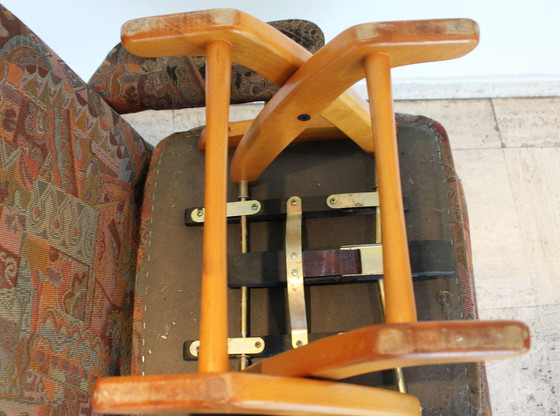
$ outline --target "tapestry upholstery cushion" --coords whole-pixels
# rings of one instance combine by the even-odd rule
[[[200,107],[205,105],[205,57],[179,57],[145,58],[136,56],[126,51],[120,42],[109,54],[88,83],[117,113],[131,113],[151,109],[155,110]],[[242,103],[256,101],[268,101],[279,88],[255,72],[239,64],[233,64],[232,70],[231,103]],[[313,53],[324,45],[324,34],[314,23],[303,20],[283,20],[268,23]]]
[[[423,116],[397,115],[397,121],[407,121],[426,125],[432,130],[440,145],[443,166],[447,179],[447,190],[451,205],[451,224],[453,232],[453,241],[455,249],[456,272],[459,286],[462,312],[460,319],[470,320],[479,319],[476,297],[468,212],[463,187],[460,179],[455,168],[449,137],[444,127],[438,122]],[[468,364],[467,371],[470,382],[470,416],[491,416],[491,409],[485,364],[479,362]]]
[[[137,244],[137,233],[140,201],[151,148],[50,49],[6,9],[0,6],[0,415],[91,415],[90,399],[94,381],[100,376],[121,374],[127,370],[131,336],[131,316]]]

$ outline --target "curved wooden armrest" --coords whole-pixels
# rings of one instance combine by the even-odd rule
[[[233,413],[275,415],[328,415],[421,416],[420,403],[416,397],[392,391],[325,381],[290,378],[283,378],[241,373],[206,374],[193,374],[175,374],[102,378],[96,382],[93,398],[93,409],[100,413],[111,414],[140,414],[168,411],[185,411],[201,413]]]
[[[271,81],[280,86],[305,62],[312,56],[310,52],[269,25],[252,16],[234,9],[215,9],[209,10],[136,19],[127,22],[122,26],[121,35],[122,43],[128,51],[139,56],[150,57],[193,55],[202,56],[206,54],[205,45],[211,40],[226,40],[232,44],[232,60],[256,71]],[[368,106],[364,99],[356,94],[347,93],[334,102],[331,109],[325,116],[368,153],[374,153]]]
[[[343,139],[348,139],[347,135],[323,117],[319,117],[293,141],[298,142],[304,142]],[[254,120],[241,120],[243,121],[230,122],[228,126],[228,148],[236,148],[244,135],[251,125]],[[199,149],[204,150],[206,146],[206,129],[204,129],[201,134],[199,140]]]
[[[264,108],[239,145],[232,163],[232,178],[234,182],[247,181],[251,182],[255,181],[276,156],[307,127],[306,121],[302,121],[300,115],[307,114],[306,120],[312,119],[328,110],[329,106],[345,91],[365,76],[364,63],[367,56],[375,54],[387,54],[390,58],[390,66],[394,67],[416,63],[457,58],[471,51],[478,44],[478,27],[474,21],[466,19],[371,23],[355,26],[344,31],[315,54],[292,75]]]
[[[248,368],[248,372],[287,377],[321,377],[331,379],[342,379],[362,374],[395,368],[450,363],[485,361],[495,359],[505,359],[523,354],[529,350],[530,344],[529,330],[524,323],[513,321],[443,321],[441,322],[419,322],[407,324],[382,324],[366,327],[317,341],[300,348],[287,351],[264,360]]]

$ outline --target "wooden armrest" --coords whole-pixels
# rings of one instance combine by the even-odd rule
[[[293,141],[298,142],[304,142],[330,140],[343,139],[348,139],[347,135],[324,118],[319,116],[316,120]],[[254,120],[242,120],[244,121],[230,122],[228,126],[228,147],[233,148],[237,147],[243,136],[252,124]],[[199,140],[199,149],[204,150],[206,146],[206,129],[204,129],[201,134]]]
[[[121,35],[122,43],[128,51],[139,56],[150,57],[193,55],[201,56],[205,55],[205,45],[211,40],[225,40],[231,43],[233,61],[251,68],[276,84],[280,86],[306,61],[312,56],[310,52],[269,25],[243,12],[232,9],[215,9],[209,10],[136,19],[127,22],[122,26]],[[364,99],[356,94],[346,93],[332,104],[332,108],[325,116],[368,153],[374,153],[368,106]]]
[[[449,19],[443,20],[373,23],[358,25],[344,31],[315,54],[289,78],[261,112],[239,145],[232,163],[232,178],[234,182],[246,181],[253,182],[282,150],[307,127],[307,121],[302,121],[300,115],[305,114],[307,120],[313,119],[325,111],[329,112],[329,106],[345,91],[365,76],[364,63],[367,56],[374,54],[385,54],[390,56],[390,66],[394,67],[408,64],[457,58],[471,51],[478,44],[478,29],[476,23],[467,19]]]
[[[205,374],[196,373],[102,378],[96,382],[93,398],[93,409],[99,413],[112,414],[150,413],[168,411],[185,411],[201,413],[233,413],[275,415],[322,415],[421,416],[420,403],[416,397],[392,391],[325,381],[290,378],[283,378],[239,373]]]
[[[298,349],[290,350],[264,360],[248,368],[248,372],[287,377],[321,377],[331,379],[342,379],[362,374],[394,368],[450,363],[485,361],[495,359],[504,359],[520,355],[528,351],[530,346],[529,330],[524,323],[513,321],[443,321],[441,322],[419,322],[407,324],[381,324],[362,328],[314,342]]]

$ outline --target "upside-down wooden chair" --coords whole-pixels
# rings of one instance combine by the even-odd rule
[[[176,170],[204,167],[204,206],[190,205],[188,221],[203,223],[202,229],[191,227],[188,236],[202,236],[199,342],[186,343],[189,355],[197,356],[198,372],[184,373],[176,363],[175,374],[150,374],[98,379],[93,398],[94,409],[102,413],[142,413],[174,411],[212,413],[288,414],[421,415],[421,401],[402,387],[399,391],[340,382],[340,380],[394,368],[399,380],[405,367],[474,362],[517,356],[529,348],[528,330],[522,323],[510,321],[452,320],[418,321],[416,302],[405,219],[406,202],[403,203],[399,157],[392,100],[390,73],[392,67],[460,57],[474,48],[479,40],[476,23],[465,19],[375,23],[359,25],[344,31],[313,56],[266,24],[236,10],[214,10],[134,20],[123,26],[123,44],[130,52],[142,56],[206,55],[206,126],[204,132],[186,138],[203,149],[204,165],[194,144],[176,157],[188,157],[189,167],[174,165]],[[316,186],[315,195],[329,188],[330,177],[315,177],[313,170],[300,164],[303,159],[314,160],[324,143],[315,143],[318,138],[350,137],[365,163],[351,162],[361,175],[372,175],[377,192],[360,193],[352,183],[356,174],[343,171],[351,191],[328,195],[325,202],[331,209],[352,212],[369,209],[360,219],[375,241],[345,250],[361,256],[360,267],[368,270],[353,272],[357,276],[382,274],[385,323],[363,326],[318,340],[309,331],[306,306],[309,254],[303,247],[313,238],[301,230],[310,195],[287,194],[273,215],[272,202],[248,198],[267,186],[258,181],[272,169],[276,177],[286,154],[298,160],[288,167]],[[228,239],[228,218],[236,210],[243,236],[239,256],[245,274],[273,263],[282,264],[289,314],[289,349],[246,366],[251,353],[241,347],[241,371],[230,371],[228,340],[228,262]],[[231,61],[251,67],[281,87],[254,121],[230,124],[228,119]],[[283,220],[285,248],[278,258],[248,265],[247,225],[253,213],[266,212]],[[135,305],[135,313],[141,314],[155,308],[163,320],[172,314],[184,290],[164,284],[175,275],[192,276],[188,270],[168,269],[162,264],[140,290],[158,292],[165,303]],[[166,341],[174,320],[157,328],[157,342],[143,336],[136,340],[142,350],[142,359],[173,363],[156,343]],[[195,249],[196,242],[167,241],[167,245],[143,255],[165,257],[166,252]],[[179,192],[197,194],[192,185],[174,183],[168,190],[170,211]],[[349,88],[365,76],[370,106]],[[248,339],[253,348],[262,351],[264,339],[250,338],[244,321],[241,340]],[[228,178],[239,187],[239,202],[227,204],[231,188]],[[347,152],[343,146],[331,159],[325,170],[336,170],[335,162]],[[289,153],[293,141],[311,141]],[[235,148],[228,176],[228,146]],[[247,280],[239,284],[246,306]],[[144,319],[142,331],[157,324]],[[327,234],[338,234],[336,219]],[[353,300],[345,297],[343,307],[351,309]],[[347,292],[334,285],[335,292],[342,298]],[[283,184],[287,193],[300,184]],[[170,168],[152,164],[152,171]],[[155,199],[143,206],[153,210]],[[326,265],[324,251],[318,263]],[[444,292],[439,304],[448,304]],[[189,172],[190,180],[202,182]],[[151,187],[163,186],[154,179]],[[399,129],[406,130],[406,117]],[[273,239],[274,230],[263,238]],[[365,253],[377,249],[377,256]]]

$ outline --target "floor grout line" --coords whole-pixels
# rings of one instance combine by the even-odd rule
[[[479,312],[482,311],[495,311],[513,309],[511,310],[520,309],[536,309],[549,307],[553,307],[557,306],[560,307],[560,303],[546,303],[548,304],[536,305],[527,305],[513,306],[501,307],[479,308]]]
[[[495,127],[497,131],[501,146],[501,148],[505,148],[507,144],[505,144],[502,136],[502,132],[500,126],[497,116],[494,101],[494,99],[489,99],[493,118],[494,119]]]

